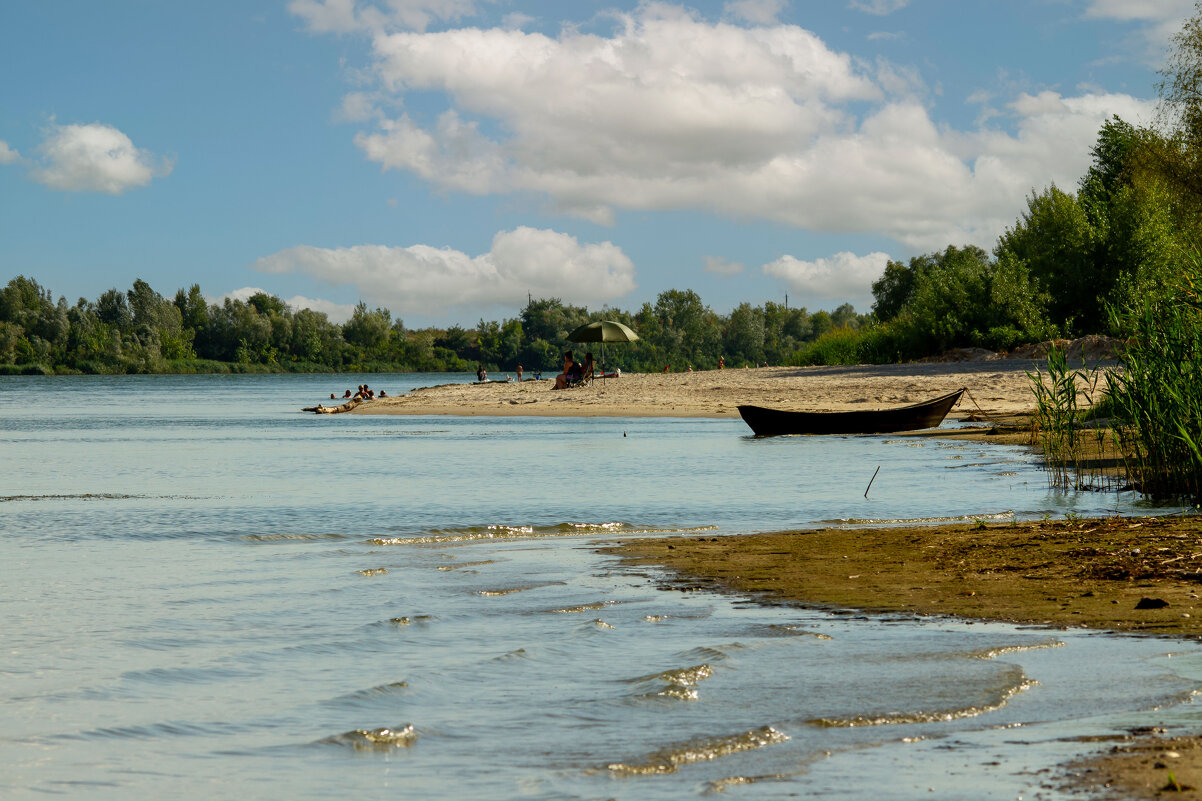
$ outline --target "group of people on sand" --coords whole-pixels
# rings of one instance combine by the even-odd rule
[[[586,352],[584,363],[578,362],[574,359],[572,351],[566,351],[564,355],[564,371],[556,377],[553,389],[559,390],[585,382],[593,379],[595,366],[592,352]]]
[[[351,390],[347,389],[342,397],[346,400],[361,401],[387,397],[385,390],[380,390],[378,394],[366,384],[362,384],[357,387],[356,391],[352,394]],[[331,392],[330,399],[332,400],[336,399],[336,395]]]

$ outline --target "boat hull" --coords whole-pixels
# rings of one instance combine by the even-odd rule
[[[739,413],[757,436],[770,436],[796,434],[872,434],[924,429],[937,427],[966,390],[962,389],[922,403],[876,411],[862,410],[839,412],[810,412],[781,410],[749,405],[738,405]]]

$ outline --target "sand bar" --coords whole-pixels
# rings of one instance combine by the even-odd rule
[[[398,397],[375,400],[358,405],[353,414],[503,416],[736,417],[738,404],[748,404],[799,410],[835,411],[882,408],[919,402],[966,386],[970,393],[949,416],[954,419],[982,411],[988,414],[1006,415],[1031,411],[1035,407],[1027,372],[1046,367],[1045,360],[995,360],[977,362],[710,370],[680,373],[624,374],[617,378],[599,379],[584,387],[555,391],[549,373],[541,380],[442,385],[418,389]]]

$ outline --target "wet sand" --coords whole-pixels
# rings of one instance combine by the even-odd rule
[[[799,410],[833,411],[870,409],[915,403],[967,386],[969,393],[951,415],[952,419],[976,413],[1003,415],[1030,411],[1035,407],[1027,372],[1047,365],[1037,360],[995,360],[978,362],[790,368],[727,369],[678,373],[624,374],[615,378],[597,379],[585,387],[555,391],[550,373],[541,380],[441,385],[414,390],[404,395],[366,402],[353,409],[353,414],[503,416],[730,417],[738,417],[737,405],[748,404]]]

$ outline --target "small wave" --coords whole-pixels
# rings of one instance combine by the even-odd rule
[[[357,729],[320,740],[319,743],[340,745],[350,747],[356,750],[387,750],[412,746],[419,737],[413,725],[409,724],[401,727],[370,729]]]
[[[611,604],[608,602],[601,601],[587,604],[585,604],[573,607],[569,607],[546,610],[548,613],[557,614],[570,614],[581,613],[591,611],[599,611],[606,608]]]
[[[968,652],[966,657],[982,659],[992,659],[1004,655],[1051,648],[1065,647],[1065,642],[1055,639],[1050,639],[1039,643],[994,647]]]
[[[223,666],[211,666],[209,667],[187,667],[153,668],[144,670],[128,671],[121,674],[121,680],[129,682],[159,685],[182,684],[195,684],[243,679],[252,674],[248,670]]]
[[[478,560],[447,565],[441,565],[436,568],[440,571],[451,571],[494,564],[496,560]]]
[[[387,621],[390,625],[397,626],[408,626],[417,623],[428,623],[435,619],[433,615],[423,614],[423,615],[395,617]]]
[[[661,672],[656,677],[670,684],[682,686],[694,686],[713,676],[713,668],[707,664],[702,664],[691,667]]]
[[[605,767],[613,774],[627,776],[670,774],[678,771],[681,766],[716,759],[736,753],[757,749],[789,741],[788,736],[770,726],[760,728],[733,735],[698,739],[665,748],[650,755],[642,761],[611,763]]]
[[[598,618],[592,621],[592,623],[595,627],[599,629],[610,630],[614,630],[615,627]]]
[[[667,698],[675,700],[694,701],[699,699],[698,684],[713,675],[713,668],[707,664],[700,664],[689,667],[669,670],[628,680],[628,683],[638,683],[661,682],[661,687],[654,691],[638,697],[642,698]]]
[[[157,496],[111,493],[78,493],[76,494],[40,494],[22,495],[0,496],[0,502],[34,501],[51,500],[57,501],[66,500],[87,500],[91,501],[102,500],[135,500],[149,499],[155,497],[182,497],[180,496]]]
[[[367,544],[386,546],[468,543],[482,541],[501,541],[543,538],[584,536],[600,534],[616,534],[638,536],[657,534],[686,534],[717,530],[717,526],[707,526],[683,528],[660,528],[638,527],[622,522],[609,522],[589,523],[572,522],[546,526],[504,525],[473,526],[451,529],[434,529],[424,534],[407,536],[373,538],[366,540]]]
[[[531,658],[527,651],[523,648],[520,648],[513,651],[503,654],[492,659],[491,661],[498,662],[506,662],[516,660],[527,660]]]
[[[831,636],[809,630],[794,624],[767,624],[753,627],[747,632],[747,636],[760,637],[811,637],[821,640],[833,640]]]
[[[1014,518],[1016,514],[1012,511],[1005,512],[969,515],[917,518],[849,518],[822,520],[816,522],[826,525],[902,525],[963,522],[968,523],[983,520],[1005,520]]]
[[[338,703],[368,701],[374,702],[382,698],[399,694],[407,690],[409,686],[408,682],[403,680],[380,685],[341,696],[334,700]]]
[[[544,587],[562,585],[564,582],[547,582],[537,584],[523,585],[514,587],[483,590],[476,590],[475,594],[484,597],[499,597]]]
[[[829,728],[848,728],[869,726],[948,722],[965,718],[974,717],[1004,708],[1010,699],[1019,693],[1039,684],[1035,680],[1025,679],[1003,690],[998,699],[992,703],[947,710],[910,712],[904,713],[889,713],[878,715],[860,715],[838,718],[817,718],[806,721],[811,725]]]
[[[258,727],[224,721],[197,722],[193,721],[166,721],[157,723],[129,726],[105,727],[58,735],[54,735],[51,739],[70,740],[99,740],[114,739],[147,740],[168,737],[221,737],[244,733]]]
[[[359,574],[365,576],[373,576],[387,574],[388,570],[385,568],[374,568],[372,569],[364,569],[356,571]]]

